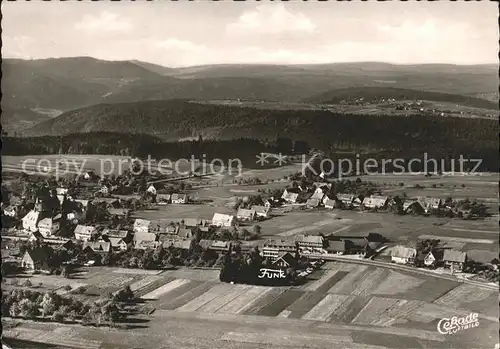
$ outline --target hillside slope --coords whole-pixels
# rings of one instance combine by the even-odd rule
[[[112,132],[155,135],[164,139],[176,140],[187,137],[202,135],[206,138],[227,139],[246,137],[264,140],[286,137],[307,141],[313,146],[324,149],[335,145],[349,148],[368,147],[375,149],[410,149],[418,147],[426,148],[431,144],[437,149],[449,149],[454,152],[459,149],[497,148],[498,123],[494,120],[485,120],[458,118],[442,118],[427,116],[418,116],[403,117],[384,115],[345,115],[313,110],[269,110],[194,103],[180,100],[170,100],[112,104],[102,104],[67,112],[53,119],[45,121],[26,131],[25,136],[51,135],[55,136],[86,132]]]
[[[336,89],[324,92],[318,95],[305,99],[304,102],[326,104],[337,104],[342,101],[351,100],[364,97],[364,101],[369,102],[373,100],[393,98],[397,100],[406,100],[410,101],[419,100],[424,100],[442,102],[450,102],[461,105],[494,110],[498,110],[498,103],[496,103],[475,97],[466,96],[446,93],[387,87],[375,87],[356,87],[341,89]]]

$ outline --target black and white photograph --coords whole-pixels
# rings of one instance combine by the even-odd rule
[[[2,1],[1,124],[1,349],[500,349],[499,328],[499,5],[493,1],[159,1]]]

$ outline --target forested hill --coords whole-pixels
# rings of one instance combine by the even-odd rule
[[[163,139],[175,140],[202,135],[204,138],[227,139],[246,137],[265,140],[283,136],[309,142],[311,146],[323,149],[333,147],[383,149],[401,149],[424,148],[448,150],[498,148],[498,122],[494,120],[457,118],[446,118],[422,115],[407,116],[377,115],[346,115],[317,110],[271,110],[219,105],[201,104],[180,100],[170,100],[112,104],[102,104],[67,112],[53,119],[41,123],[27,131],[25,136],[60,135],[89,132],[112,132],[155,135]]]
[[[498,103],[474,97],[461,95],[411,89],[407,89],[387,87],[366,86],[368,87],[355,87],[329,90],[318,95],[306,99],[303,101],[310,103],[333,104],[337,104],[343,101],[363,98],[367,103],[373,100],[388,99],[392,98],[400,101],[403,100],[413,101],[418,100],[423,100],[441,102],[449,102],[461,105],[466,106],[495,110],[499,109]]]

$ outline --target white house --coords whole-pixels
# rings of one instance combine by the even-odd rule
[[[170,194],[157,194],[156,199],[156,203],[159,205],[167,205],[169,202],[170,204],[171,196]]]
[[[107,185],[103,185],[100,190],[100,193],[104,195],[105,196],[109,195],[110,194],[110,190],[108,186]]]
[[[129,245],[127,243],[123,238],[115,237],[109,237],[108,239],[110,243],[113,250],[127,251]]]
[[[417,253],[416,249],[398,245],[393,248],[391,252],[391,261],[398,264],[409,264],[414,262]]]
[[[351,207],[355,198],[355,196],[356,195],[352,194],[339,193],[336,195],[338,200],[342,203],[344,207]]]
[[[22,219],[22,223],[23,229],[24,230],[28,232],[33,232],[38,231],[38,229],[37,225],[41,217],[40,216],[40,212],[34,210],[30,210]]]
[[[59,222],[55,221],[51,218],[45,218],[41,220],[40,220],[38,224],[38,230],[39,232],[44,238],[49,237],[53,235],[58,231],[60,226]]]
[[[437,259],[436,258],[432,251],[429,251],[427,255],[425,256],[424,261],[424,265],[427,266],[431,266],[435,264]]]
[[[151,226],[151,221],[142,219],[136,219],[133,226],[133,229],[135,233],[149,233]]]
[[[433,210],[436,210],[442,207],[442,201],[440,198],[424,197],[420,197],[417,199],[426,214],[429,213]]]
[[[235,221],[235,216],[231,215],[216,213],[215,213],[212,220],[212,225],[220,227],[230,227],[234,225]]]
[[[64,188],[61,187],[57,188],[56,189],[56,194],[59,195],[66,195],[68,192],[68,188]]]
[[[306,205],[307,207],[311,208],[315,208],[319,207],[320,203],[320,200],[316,198],[311,198],[307,200]]]
[[[325,194],[324,189],[321,187],[317,187],[310,199],[315,199],[322,200],[324,198]]]
[[[157,191],[153,184],[151,184],[147,189],[146,191],[151,194],[154,195],[158,194],[157,193]]]
[[[236,215],[237,219],[244,221],[252,221],[255,219],[256,215],[256,211],[251,209],[249,209],[239,208]]]
[[[269,217],[270,207],[266,206],[254,205],[250,208],[255,211],[257,217],[267,218]]]
[[[461,272],[465,266],[467,258],[467,256],[466,252],[450,249],[446,249],[445,251],[444,249],[443,259],[443,263],[444,261],[445,268],[450,268],[452,272],[457,271]]]
[[[307,235],[301,234],[295,236],[295,240],[300,248],[315,248],[319,249],[323,247],[323,237],[319,235]]]
[[[327,198],[327,199],[323,201],[325,208],[332,209],[334,209],[336,206],[336,201],[333,199],[331,199]]]
[[[286,189],[283,193],[282,198],[285,202],[290,203],[296,203],[299,195],[298,191],[290,189]]]
[[[171,198],[171,202],[174,204],[183,204],[187,203],[188,199],[186,194],[172,194]]]
[[[12,217],[16,217],[17,215],[18,210],[17,206],[11,205],[6,207],[3,210],[3,214],[6,216]]]
[[[86,180],[92,180],[96,178],[97,176],[94,171],[87,171],[83,174],[83,178]]]
[[[386,206],[388,202],[388,197],[384,196],[371,195],[371,196],[364,199],[362,203],[362,204],[365,208],[372,209],[378,209],[382,208]]]
[[[98,234],[97,230],[94,226],[77,225],[77,226],[74,231],[75,238],[79,240],[86,241],[93,240]]]

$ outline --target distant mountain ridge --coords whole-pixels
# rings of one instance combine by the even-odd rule
[[[44,120],[49,117],[45,115],[33,116],[33,109],[40,108],[67,111],[101,103],[116,103],[164,99],[183,99],[200,100],[223,99],[247,99],[289,102],[296,102],[327,97],[330,91],[345,88],[388,87],[421,90],[464,95],[498,93],[498,67],[494,65],[464,66],[444,65],[396,65],[376,62],[305,65],[225,64],[178,68],[170,68],[146,62],[136,61],[103,61],[88,56],[29,60],[7,59],[2,60],[2,107],[4,111],[1,119],[7,130],[21,130],[39,119]]]

